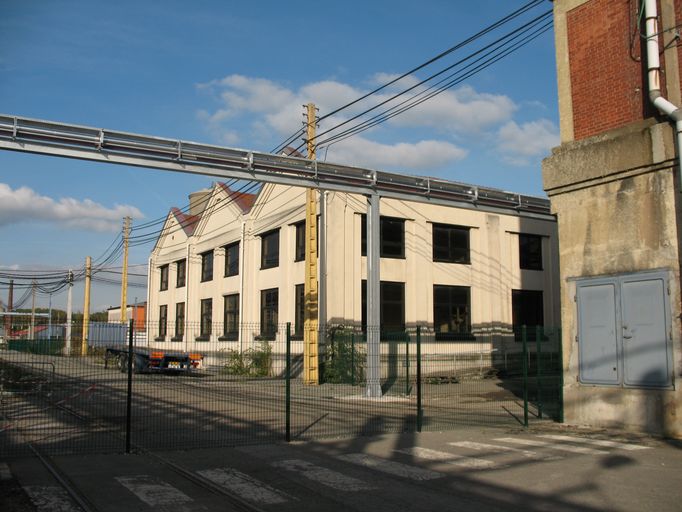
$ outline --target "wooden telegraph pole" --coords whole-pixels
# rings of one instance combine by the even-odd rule
[[[121,323],[127,323],[127,305],[128,259],[129,237],[130,231],[131,217],[127,216],[124,218],[123,231],[123,261],[122,272],[121,295],[121,312],[120,319]]]
[[[305,223],[306,229],[305,275],[304,292],[305,296],[304,335],[304,384],[313,385],[319,384],[318,333],[318,292],[317,269],[317,236],[316,195],[314,189],[308,188],[306,192],[306,219]],[[306,105],[307,117],[307,157],[312,160],[316,160],[315,147],[316,109],[314,104],[310,103]]]

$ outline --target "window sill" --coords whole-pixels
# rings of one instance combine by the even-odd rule
[[[276,339],[276,333],[271,333],[273,334],[263,334],[254,336],[254,340],[257,341],[275,341]]]
[[[278,268],[279,266],[279,264],[275,264],[277,265],[263,266],[262,267],[261,265],[260,270],[265,270],[274,268]]]
[[[227,335],[218,337],[218,341],[238,341],[238,334],[229,334]]]
[[[464,265],[471,265],[471,261],[458,261],[442,259],[433,259],[433,262],[436,263],[457,264]]]
[[[164,335],[162,336],[158,336],[154,338],[154,341],[157,342],[165,342],[166,338],[166,336]]]
[[[231,274],[226,274],[222,277],[228,278],[229,277],[234,277],[239,275],[239,273],[235,273]]]
[[[175,337],[171,337],[170,341],[173,342],[182,342],[184,338],[184,336],[173,336]]]
[[[202,336],[197,336],[195,339],[196,342],[206,342],[210,340],[210,335],[200,335]]]
[[[209,282],[213,280],[212,276],[211,278],[203,279],[200,280],[201,283],[205,282]]]
[[[290,336],[290,340],[293,341],[301,341],[304,339],[304,335],[302,334],[293,334]]]

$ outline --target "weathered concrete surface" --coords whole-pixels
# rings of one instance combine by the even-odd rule
[[[682,373],[680,342],[680,277],[679,194],[676,190],[676,160],[671,128],[668,124],[648,120],[581,141],[564,144],[543,162],[544,186],[550,197],[553,211],[558,218],[565,383],[565,416],[567,422],[600,426],[610,426],[682,437],[682,394],[679,389],[655,390],[603,387],[579,384],[578,377],[577,310],[575,300],[575,278],[655,270],[667,271],[670,287],[674,375],[678,379]]]

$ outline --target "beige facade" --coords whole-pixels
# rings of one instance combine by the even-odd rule
[[[196,330],[200,323],[201,299],[212,299],[212,322],[222,323],[225,296],[239,294],[239,323],[257,326],[261,321],[261,290],[278,289],[277,321],[296,323],[296,286],[304,283],[304,261],[296,261],[296,225],[305,219],[305,189],[269,184],[263,187],[250,208],[242,208],[225,186],[215,186],[201,215],[186,217],[173,210],[169,215],[164,232],[150,256],[149,317],[152,324],[159,319],[162,306],[166,306],[167,332],[165,336],[151,336],[157,345],[209,352],[249,346],[254,342],[254,329],[240,332],[240,339],[220,340],[222,328],[214,329],[208,339],[197,341]],[[555,220],[549,215],[525,215],[511,208],[504,213],[472,208],[458,208],[388,199],[381,199],[380,216],[396,219],[404,226],[404,256],[396,258],[381,257],[380,280],[404,284],[404,326],[409,329],[419,325],[434,328],[434,284],[468,288],[470,298],[469,317],[471,332],[512,332],[512,290],[530,290],[542,292],[542,315],[546,326],[557,326],[559,322],[557,234]],[[320,228],[326,230],[327,248],[327,316],[320,323],[359,327],[362,317],[362,282],[366,277],[366,257],[361,256],[362,215],[368,210],[364,196],[326,191],[327,216]],[[433,226],[442,225],[462,226],[469,235],[469,263],[433,262]],[[519,234],[538,236],[541,244],[541,270],[522,270],[519,260]],[[279,231],[278,266],[261,269],[263,234]],[[225,278],[226,246],[239,241],[239,268],[237,274]],[[213,277],[202,282],[202,254],[213,250]],[[184,302],[184,336],[175,336],[175,307]],[[177,286],[177,266],[182,260],[187,261],[185,286]],[[161,286],[162,272],[167,283]]]

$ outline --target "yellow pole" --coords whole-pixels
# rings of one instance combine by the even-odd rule
[[[314,189],[308,188],[306,192],[306,244],[304,292],[305,296],[304,335],[304,384],[313,385],[319,384],[318,359],[318,292],[317,269],[317,225],[315,193]],[[309,159],[315,160],[315,145],[316,111],[314,103],[307,104],[307,153]]]
[[[85,285],[84,298],[83,321],[82,343],[81,348],[81,355],[87,355],[87,346],[89,331],[90,298],[91,274],[91,256],[86,256],[85,273]]]
[[[121,323],[127,323],[127,299],[128,265],[128,256],[129,238],[131,217],[126,216],[124,220],[123,233],[123,261],[122,272],[121,295]]]

